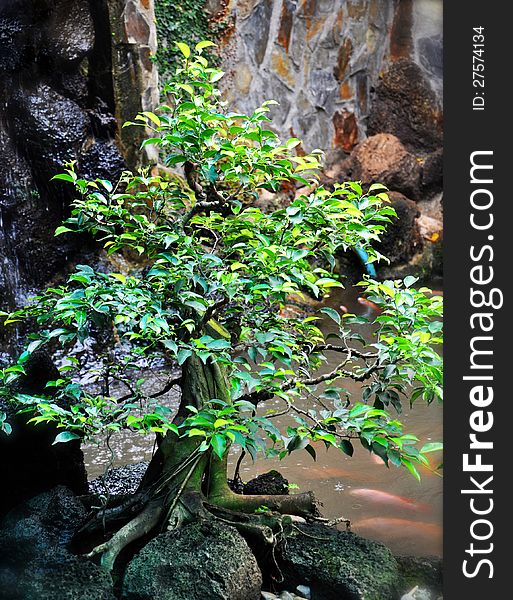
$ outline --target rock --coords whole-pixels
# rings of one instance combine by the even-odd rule
[[[296,587],[296,592],[306,599],[309,600],[311,599],[311,591],[309,587],[304,585],[300,585]]]
[[[78,63],[90,53],[94,44],[94,27],[90,10],[90,4],[88,0],[56,0],[55,5],[45,29],[45,39],[43,43],[42,52],[57,68],[68,68]]]
[[[270,592],[262,591],[261,594],[261,598],[264,600],[275,600],[279,597],[274,594]]]
[[[408,58],[401,58],[392,62],[381,78],[373,94],[371,108],[369,115],[367,133],[371,135],[383,132],[390,133],[398,137],[408,148],[417,150],[432,151],[442,146],[443,139],[442,120],[442,112],[435,94],[423,73],[421,67]]]
[[[258,476],[245,484],[243,490],[243,494],[247,495],[258,494],[280,495],[289,493],[288,482],[277,470],[272,470],[267,473]]]
[[[316,600],[338,600],[345,598],[352,600],[381,600],[397,597],[397,589],[399,582],[399,571],[397,563],[390,551],[383,544],[362,538],[350,532],[342,532],[320,525],[298,525],[298,530],[288,537],[282,552],[280,564],[284,577],[284,585],[293,588],[298,580],[305,582],[311,589],[311,596]]]
[[[128,465],[112,469],[103,477],[97,478],[89,482],[89,492],[92,494],[103,494],[107,493],[111,495],[132,494],[136,491],[148,467],[148,463],[144,462]]]
[[[403,581],[402,588],[404,592],[413,588],[417,587],[428,590],[434,598],[442,594],[443,582],[443,566],[442,559],[437,557],[396,556]]]
[[[18,90],[13,94],[10,104],[10,111],[13,116],[12,123],[17,141],[39,173],[48,182],[51,176],[61,171],[65,162],[71,161],[77,157],[90,133],[90,122],[83,110],[73,101],[61,95],[45,83],[40,83],[32,90]]]
[[[344,179],[361,180],[364,184],[381,183],[385,185],[392,191],[399,192],[413,199],[419,199],[421,175],[421,166],[414,156],[408,152],[398,138],[390,134],[377,134],[365,140],[357,146],[350,157],[347,165],[342,164],[342,169],[349,172]]]
[[[380,243],[375,245],[377,249],[390,260],[391,265],[395,265],[407,262],[416,254],[422,250],[423,245],[417,219],[420,214],[417,204],[399,193],[391,192],[389,196],[391,203],[397,214],[397,218],[392,218],[392,222],[388,225],[387,230],[383,235]]]
[[[9,493],[0,495],[0,514],[4,514],[19,502],[59,485],[65,485],[78,494],[87,493],[87,480],[83,457],[79,441],[73,441],[53,445],[57,430],[54,424],[27,424],[30,414],[17,415],[9,404],[0,407],[7,415],[7,421],[13,426],[11,435],[0,434],[0,478],[4,487]],[[25,365],[26,376],[17,387],[17,392],[29,394],[41,393],[49,379],[58,379],[59,373],[51,360],[44,352],[39,351],[34,353]]]
[[[442,236],[443,223],[438,219],[436,219],[425,214],[421,214],[417,221],[418,223],[419,231],[422,238],[431,242],[436,242],[441,240]]]
[[[401,597],[401,600],[435,600],[431,593],[427,590],[415,586],[411,591]]]
[[[77,169],[81,176],[90,179],[101,178],[116,182],[126,167],[125,161],[121,155],[119,150],[113,141],[97,140],[91,146],[84,154],[80,155]]]
[[[422,175],[421,184],[423,196],[427,196],[430,197],[442,191],[443,187],[443,153],[442,149],[438,149],[427,156],[422,169]]]
[[[8,600],[48,600],[63,597],[64,592],[67,600],[114,600],[112,581],[108,573],[93,563],[80,559],[69,551],[68,546],[75,531],[83,522],[87,515],[85,508],[72,492],[63,486],[59,486],[48,492],[38,495],[10,512],[3,521],[0,533],[0,596]]]
[[[260,600],[261,594],[262,576],[254,557],[245,541],[234,528],[213,522],[195,522],[175,531],[161,534],[149,542],[128,564],[123,583],[121,597],[125,600],[187,600],[226,600]]]

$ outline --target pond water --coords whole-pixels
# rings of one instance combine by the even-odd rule
[[[248,456],[242,463],[241,478],[246,481],[273,468],[278,470],[301,491],[313,490],[323,505],[322,515],[332,518],[342,516],[351,520],[351,529],[361,535],[384,542],[397,554],[442,556],[442,479],[435,469],[441,458],[439,453],[432,455],[432,469],[421,468],[421,483],[417,482],[406,470],[391,466],[387,468],[382,461],[356,443],[353,457],[349,457],[332,449],[327,451],[322,443],[316,447],[317,461],[304,451],[295,452],[281,461],[277,459],[251,461]],[[83,448],[90,479],[101,475],[109,461],[115,466],[150,460],[154,442],[149,438],[123,433],[112,438],[110,447],[90,445]],[[442,406],[436,403],[427,406],[419,400],[411,410],[407,401],[403,402],[403,413],[399,418],[405,425],[404,430],[418,436],[421,443],[442,440]],[[372,316],[372,308],[358,303],[358,289],[349,288],[331,296],[327,304],[335,308],[343,305],[352,313]],[[359,398],[359,384],[346,385],[355,400]],[[333,355],[325,367],[328,372],[339,363],[339,357]],[[277,426],[287,426],[287,417],[275,419]],[[230,458],[233,466],[239,455],[234,451]],[[280,400],[267,402],[267,409],[275,403],[280,406]],[[440,284],[434,282],[432,287],[438,289]],[[175,396],[170,402],[178,402]]]

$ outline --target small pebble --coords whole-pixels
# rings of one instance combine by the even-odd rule
[[[428,590],[415,586],[411,591],[401,597],[401,600],[432,600],[432,595]]]
[[[305,585],[300,585],[296,587],[296,591],[300,596],[305,598],[307,600],[311,600],[311,588]]]
[[[264,600],[276,600],[278,597],[274,594],[270,592],[261,591],[261,598]]]

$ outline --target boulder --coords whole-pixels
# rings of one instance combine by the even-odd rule
[[[423,247],[423,242],[420,232],[417,218],[421,215],[416,203],[410,200],[401,194],[396,192],[392,192],[388,194],[391,201],[391,206],[396,210],[397,218],[392,218],[392,222],[388,226],[386,231],[383,235],[380,243],[375,245],[376,249],[384,255],[390,260],[391,265],[395,265],[408,262],[413,256],[421,251]]]
[[[35,497],[10,512],[3,520],[0,531],[0,597],[6,600],[51,600],[65,596],[67,600],[114,600],[110,575],[100,567],[88,561],[84,561],[70,552],[68,547],[75,531],[84,520],[87,514],[85,508],[69,489],[60,486]]]
[[[100,140],[96,140],[85,153],[80,156],[78,163],[78,171],[83,178],[91,179],[101,178],[116,182],[126,167],[124,160],[119,150],[114,141]]]
[[[42,50],[42,55],[58,68],[72,68],[79,63],[90,53],[93,48],[95,38],[93,21],[91,16],[89,0],[56,0],[54,9],[46,26]]]
[[[234,528],[214,522],[195,522],[175,531],[161,534],[149,542],[129,563],[124,578],[121,597],[125,600],[204,600],[259,600],[262,582],[262,576],[256,561],[246,542]]]
[[[288,480],[283,477],[277,470],[272,470],[260,475],[246,483],[243,488],[243,494],[250,495],[254,494],[258,495],[261,494],[280,495],[289,493]]]
[[[427,156],[423,164],[421,184],[423,196],[430,197],[442,191],[443,187],[443,153],[442,149],[438,149]]]
[[[40,175],[47,183],[52,175],[62,171],[64,163],[75,159],[84,145],[90,134],[90,124],[88,116],[76,103],[60,94],[44,83],[39,83],[34,89],[28,90],[19,89],[13,95],[9,104],[9,108],[16,140]]]
[[[399,192],[413,199],[419,198],[422,167],[414,156],[408,152],[399,139],[393,135],[383,133],[369,137],[357,146],[346,163],[341,166],[347,175],[341,180],[361,180],[364,184],[381,183],[385,185],[392,191]]]
[[[298,525],[292,534],[287,537],[287,541],[282,550],[280,564],[284,577],[283,586],[293,590],[299,580],[311,589],[311,597],[320,600],[381,600],[397,598],[397,592],[400,579],[398,564],[390,551],[383,544],[362,538],[350,532],[342,532],[320,525]]]
[[[442,112],[435,94],[431,87],[420,66],[408,58],[401,58],[392,62],[381,78],[373,93],[368,122],[367,132],[370,136],[383,132],[390,133],[396,136],[411,150],[428,152],[438,149],[443,144]]]

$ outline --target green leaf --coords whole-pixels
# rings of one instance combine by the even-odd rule
[[[189,357],[192,356],[192,350],[183,348],[178,351],[177,356],[177,361],[179,366],[182,366]]]
[[[170,339],[167,339],[162,342],[164,346],[172,352],[172,353],[177,354],[178,350],[178,346],[176,342],[175,341]]]
[[[63,174],[58,174],[52,177],[51,180],[62,180],[68,182],[74,183],[76,178],[68,174]]]
[[[341,321],[341,317],[339,313],[335,310],[333,308],[325,307],[319,311],[327,315],[339,325],[340,325]]]
[[[419,280],[419,278],[417,277],[412,276],[408,276],[404,278],[404,284],[406,288],[408,288]]]
[[[354,450],[352,443],[348,440],[344,439],[340,441],[339,446],[342,451],[349,456],[353,456]]]
[[[433,443],[428,443],[423,446],[420,451],[421,453],[422,454],[439,451],[443,450],[443,443],[437,442],[431,442]]]
[[[310,455],[315,462],[317,457],[315,448],[310,444],[308,444],[305,448],[305,449]],[[290,490],[290,485],[289,488]]]
[[[195,47],[196,52],[200,52],[205,48],[213,46],[217,45],[216,44],[210,41],[206,40],[198,42]]]
[[[58,443],[62,443],[72,441],[70,440],[80,439],[80,436],[74,433],[67,431],[65,431],[60,433],[56,436],[52,445],[54,445]]]
[[[190,57],[191,51],[188,45],[182,42],[176,42],[176,45],[179,49],[185,58],[187,59]]]
[[[54,235],[56,236],[69,232],[73,232],[73,230],[65,226],[59,226],[55,231]]]
[[[224,455],[227,448],[227,440],[225,436],[216,433],[212,437],[210,443],[213,450],[216,455],[221,459],[222,459]]]

